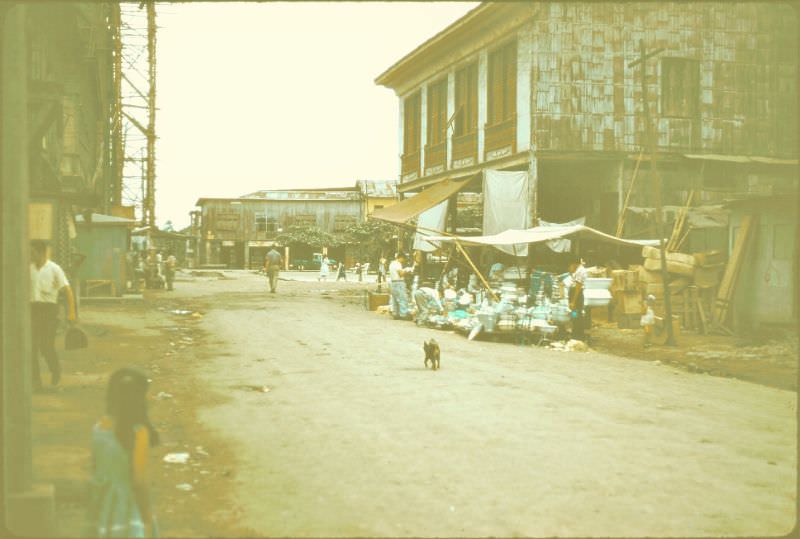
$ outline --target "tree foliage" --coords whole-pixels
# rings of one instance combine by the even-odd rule
[[[276,241],[282,245],[291,245],[304,244],[319,249],[323,247],[337,247],[343,244],[343,238],[337,235],[331,234],[315,226],[299,226],[295,225],[290,227],[276,237]]]
[[[376,260],[382,254],[388,254],[393,250],[397,238],[399,234],[399,227],[383,221],[375,220],[369,220],[351,226],[345,231],[347,245],[354,246],[355,255],[359,258],[369,260]]]

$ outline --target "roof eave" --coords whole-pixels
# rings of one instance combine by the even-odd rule
[[[452,23],[444,29],[427,40],[403,57],[374,79],[374,84],[394,89],[397,82],[393,80],[399,72],[406,68],[411,63],[423,54],[427,52],[449,38],[453,34],[477,18],[483,15],[484,12],[493,9],[495,3],[491,2],[483,2]]]

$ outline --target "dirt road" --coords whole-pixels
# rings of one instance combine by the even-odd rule
[[[233,503],[239,510],[239,524],[261,536],[494,536],[755,535],[788,533],[796,518],[796,394],[732,379],[690,373],[667,366],[597,353],[561,352],[539,348],[468,341],[462,336],[418,328],[365,310],[353,283],[281,282],[278,295],[265,294],[263,278],[240,272],[238,279],[181,283],[171,300],[205,306],[205,315],[197,324],[210,337],[197,350],[191,372],[199,392],[209,395],[198,416],[205,429],[230,446]],[[442,369],[436,373],[423,368],[422,340],[433,336],[442,344]],[[269,392],[251,391],[245,386],[267,387]]]

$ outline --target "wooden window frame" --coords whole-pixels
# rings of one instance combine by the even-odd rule
[[[478,66],[477,62],[473,62],[455,71],[455,113],[453,134],[457,137],[468,135],[477,132],[478,123],[477,119],[478,111]]]
[[[268,219],[266,213],[256,213],[254,217],[255,229],[255,233],[262,233],[267,231],[267,223]]]
[[[448,118],[447,113],[447,97],[448,89],[447,78],[446,76],[428,85],[427,92],[426,130],[425,163],[426,168],[445,165],[446,157],[447,125]]]
[[[660,102],[661,116],[668,118],[697,118],[700,111],[700,62],[694,59],[679,57],[661,58],[660,70]]]
[[[401,160],[401,174],[404,175],[412,173],[419,173],[419,158],[421,147],[421,90],[418,90],[404,99],[403,122],[403,148]]]
[[[490,51],[488,60],[487,87],[488,104],[487,113],[487,126],[495,126],[509,121],[516,117],[517,54],[517,41],[514,39],[495,49]]]

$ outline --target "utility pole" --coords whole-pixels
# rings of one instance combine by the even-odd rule
[[[145,199],[144,225],[149,226],[152,231],[155,227],[155,141],[156,89],[156,23],[155,2],[151,0],[146,3],[147,19],[147,44],[149,71],[149,82],[148,101],[149,119],[146,133],[147,141],[147,166],[146,173],[147,177]]]
[[[665,233],[663,217],[662,196],[662,183],[657,168],[657,151],[654,143],[649,111],[649,106],[646,79],[646,61],[665,51],[662,48],[646,54],[643,40],[640,40],[640,59],[630,63],[628,67],[640,66],[640,77],[645,128],[645,144],[650,154],[650,162],[655,202],[656,221],[659,238],[660,260],[664,294],[665,322],[667,337],[665,344],[675,346],[676,342],[673,330],[671,298],[669,286],[669,276],[666,264],[666,253],[664,241]]]
[[[28,117],[29,94],[28,85],[28,7],[18,2],[0,7],[0,86],[0,255],[0,348],[2,376],[2,437],[3,505],[0,509],[3,527],[18,536],[51,536],[55,530],[54,485],[34,484],[32,468],[32,394],[29,286],[29,232],[28,228],[30,127]]]

